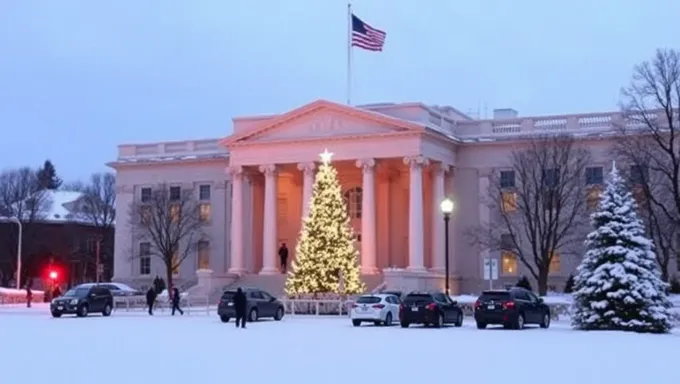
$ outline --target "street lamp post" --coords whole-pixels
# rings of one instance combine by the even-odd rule
[[[16,279],[16,288],[17,290],[21,289],[21,273],[22,251],[22,224],[20,220],[16,217],[11,217],[9,221],[16,223],[18,226],[18,233],[17,256]]]
[[[450,293],[449,286],[449,277],[450,273],[449,260],[449,226],[450,218],[454,208],[454,203],[451,199],[447,198],[441,202],[440,207],[444,217],[445,233],[444,240],[445,238],[445,290],[447,297]]]

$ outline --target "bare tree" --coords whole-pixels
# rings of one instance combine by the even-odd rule
[[[481,228],[473,228],[468,235],[473,243],[491,251],[511,251],[537,281],[539,294],[544,295],[547,291],[550,266],[557,251],[562,255],[574,255],[581,251],[587,220],[585,169],[590,161],[590,153],[569,135],[550,135],[530,138],[527,148],[514,150],[511,156],[511,169],[495,171],[490,177],[487,201],[490,211],[491,219],[489,223],[482,223]]]
[[[94,230],[94,240],[95,244],[94,255],[89,251],[80,255],[79,261],[87,265],[90,260],[95,268],[95,280],[100,282],[101,276],[100,266],[107,260],[113,257],[112,253],[114,238],[114,228],[116,215],[115,204],[116,195],[115,188],[115,175],[111,173],[94,173],[88,183],[71,183],[68,189],[81,192],[83,195],[79,200],[74,213],[75,223],[79,225],[90,225]]]
[[[51,202],[48,196],[40,187],[36,171],[26,167],[0,171],[0,203],[5,221],[10,218],[17,218],[22,223],[22,242],[23,274],[27,273],[31,255],[39,246],[39,227],[35,224],[44,219]],[[18,225],[6,225],[7,231],[3,231],[0,237],[5,249],[1,250],[4,257],[0,257],[0,271],[2,271],[2,285],[7,285],[16,269],[16,254],[18,242]]]
[[[131,203],[130,216],[135,241],[148,243],[150,255],[154,255],[162,260],[166,268],[166,276],[168,287],[172,287],[173,272],[179,269],[183,261],[198,249],[198,245],[203,236],[203,223],[200,219],[198,201],[192,190],[183,190],[161,184],[154,189],[149,196],[143,196],[140,201]],[[137,258],[144,255],[135,255]]]
[[[678,109],[680,105],[680,53],[673,50],[658,50],[652,60],[643,62],[635,67],[630,84],[622,90],[622,107],[624,118],[614,151],[616,156],[632,166],[628,175],[633,190],[643,202],[640,208],[649,233],[655,243],[657,257],[664,279],[669,281],[669,262],[678,255],[678,245],[674,238],[680,225],[680,128],[678,118]]]

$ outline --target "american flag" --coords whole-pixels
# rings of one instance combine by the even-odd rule
[[[364,22],[352,13],[352,45],[370,51],[382,51],[385,42],[386,36],[385,32],[374,28]]]

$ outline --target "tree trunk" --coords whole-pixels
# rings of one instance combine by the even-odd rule
[[[537,278],[538,290],[538,294],[541,296],[545,296],[548,290],[548,268],[539,268],[538,279]]]

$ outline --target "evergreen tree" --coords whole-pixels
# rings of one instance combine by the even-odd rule
[[[40,189],[46,189],[55,190],[59,188],[62,184],[62,180],[57,176],[56,170],[54,166],[50,160],[46,160],[42,168],[37,171],[37,176]]]
[[[304,219],[296,248],[296,258],[286,280],[285,291],[290,296],[309,294],[338,293],[357,294],[365,291],[365,286],[360,278],[360,269],[358,263],[358,252],[354,244],[354,235],[349,223],[347,208],[343,200],[336,169],[331,165],[330,158],[333,155],[326,150],[321,156],[322,162],[316,176],[308,216]]]
[[[611,172],[596,212],[591,215],[591,220],[594,230],[588,235],[586,240],[587,252],[578,268],[575,278],[572,323],[574,327],[585,330],[617,330],[662,333],[667,332],[673,327],[669,309],[671,305],[666,292],[668,285],[662,281],[652,243],[645,235],[643,224],[637,217],[637,206],[630,192],[625,190],[625,183],[614,166]]]

